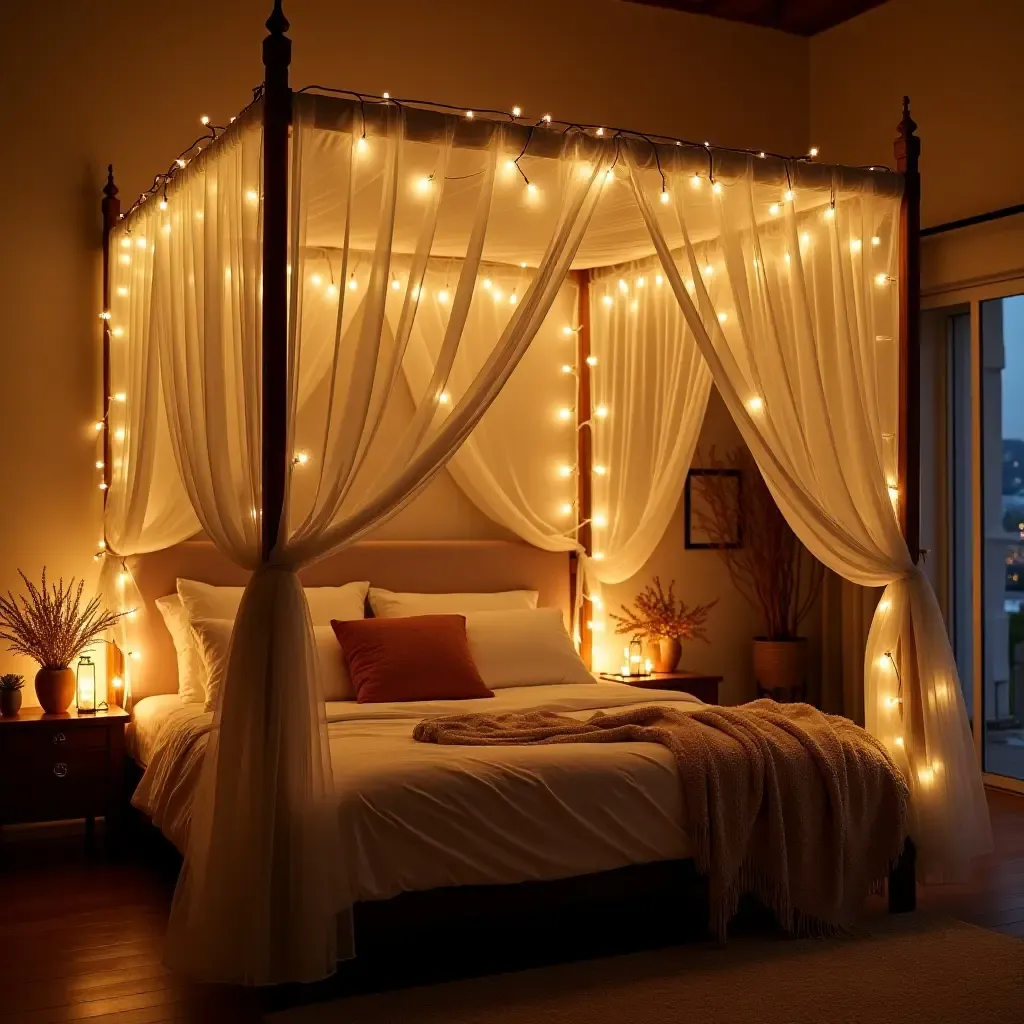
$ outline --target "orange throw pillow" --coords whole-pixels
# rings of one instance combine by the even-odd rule
[[[484,683],[472,658],[467,640],[464,616],[446,614],[345,621],[331,620],[331,624],[341,645],[358,702],[371,703],[492,697],[493,693]]]

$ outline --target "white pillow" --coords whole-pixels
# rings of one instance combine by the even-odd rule
[[[336,587],[304,588],[313,625],[329,626],[331,619],[345,620],[360,619],[364,617],[365,601],[369,583],[365,581],[349,583]],[[202,618],[234,620],[244,591],[244,587],[219,587],[196,581],[179,578],[177,582],[177,591],[190,619]]]
[[[207,692],[205,709],[210,712],[215,709],[227,671],[230,642],[234,621],[230,619],[197,617],[191,620],[191,631],[207,677]],[[355,695],[341,646],[331,626],[314,625],[313,629],[317,656],[319,660],[325,701],[354,700]]]
[[[537,609],[538,592],[526,590],[486,593],[441,593],[437,594],[401,593],[370,587],[369,592],[370,605],[376,617],[403,617],[430,614],[468,614],[474,612],[520,609]]]
[[[182,700],[188,702],[203,702],[206,697],[206,672],[190,630],[188,614],[177,594],[173,594],[155,600],[155,604],[160,613],[173,641],[177,657],[178,693]]]
[[[492,690],[508,687],[566,683],[593,683],[595,679],[579,656],[564,625],[562,614],[557,608],[470,612],[466,614],[466,633],[472,657],[485,684]]]

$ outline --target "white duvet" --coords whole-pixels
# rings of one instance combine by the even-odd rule
[[[426,717],[453,714],[548,710],[585,718],[597,710],[645,704],[701,705],[689,695],[598,683],[499,689],[491,699],[387,704],[328,703],[328,733],[347,875],[354,900],[385,899],[403,892],[454,885],[486,884],[562,878],[642,863],[690,856],[675,760],[665,748],[650,743],[576,744],[524,747],[460,747],[418,743],[411,738],[415,724]],[[146,743],[152,756],[133,800],[181,851],[186,844],[192,796],[212,715],[197,705],[166,705],[157,739]]]

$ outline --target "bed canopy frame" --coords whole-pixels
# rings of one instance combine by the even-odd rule
[[[898,311],[898,392],[896,482],[888,485],[912,564],[920,557],[920,143],[906,96],[895,143],[896,173],[883,168],[844,168],[754,151],[713,149],[710,145],[630,131],[555,122],[547,115],[535,124],[527,123],[518,113],[474,111],[352,93],[317,88],[301,93],[317,127],[353,133],[353,118],[362,118],[363,132],[393,104],[406,107],[411,134],[457,120],[471,147],[474,131],[484,140],[497,124],[532,151],[554,150],[567,135],[579,136],[581,146],[607,147],[606,133],[631,150],[631,163],[662,175],[705,159],[712,185],[715,171],[728,174],[731,166],[756,165],[754,176],[763,168],[794,183],[827,188],[829,182],[868,183],[900,196],[896,233]],[[290,87],[291,42],[281,0],[275,0],[263,43],[264,83],[238,121],[258,116],[262,130],[260,211],[262,230],[260,259],[262,290],[259,305],[262,322],[260,421],[262,483],[258,516],[261,523],[262,563],[269,562],[286,510],[291,438],[289,434],[289,257],[290,135],[295,119],[297,94]],[[103,197],[103,378],[105,409],[110,410],[113,288],[112,236],[134,217],[181,172],[199,147],[198,161],[217,150],[240,126],[232,125],[221,131],[210,127],[206,147],[193,145],[123,216],[111,167]],[[577,266],[570,272],[577,284],[576,340],[577,424],[590,424],[593,415],[591,295],[594,277],[592,267]],[[580,555],[594,556],[592,474],[594,462],[592,429],[577,429],[576,536]],[[945,674],[935,688],[916,696],[900,677],[900,718],[904,693],[930,710],[958,699],[955,669],[943,666]],[[899,869],[890,896],[896,909],[913,906],[913,846]],[[102,420],[104,502],[113,484],[109,414]],[[587,598],[575,611],[582,653],[589,659],[593,642]],[[968,768],[956,799],[970,803],[982,790]],[[943,766],[933,757],[920,772],[920,786],[934,785]],[[915,616],[922,613],[916,592],[905,599]],[[308,965],[283,969],[308,978]],[[668,276],[667,251],[654,244]],[[120,555],[109,536],[103,545],[119,559]],[[945,756],[963,770],[957,750]],[[237,981],[234,965],[223,971]],[[902,635],[892,633],[893,650]],[[886,649],[885,656],[896,666],[896,658]]]

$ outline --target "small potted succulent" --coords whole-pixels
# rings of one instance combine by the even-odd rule
[[[684,601],[675,599],[673,579],[665,593],[659,577],[655,576],[652,584],[645,587],[635,599],[633,608],[622,606],[623,615],[610,614],[610,618],[616,621],[616,634],[633,634],[645,637],[657,646],[653,669],[658,672],[674,672],[678,665],[684,640],[701,640],[707,643],[706,626],[708,614],[717,603],[717,599],[706,605],[687,606]]]
[[[80,603],[85,582],[79,582],[76,589],[74,578],[66,589],[61,578],[58,585],[47,586],[45,566],[38,589],[19,571],[29,596],[0,595],[0,639],[6,640],[10,651],[30,657],[41,666],[34,680],[36,695],[45,713],[58,714],[67,711],[74,699],[76,679],[70,664],[117,622],[121,615],[104,610],[99,597],[95,597],[82,608]]]
[[[17,716],[22,703],[22,689],[24,685],[24,679],[21,675],[10,673],[0,675],[0,716],[7,717]]]

